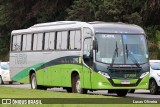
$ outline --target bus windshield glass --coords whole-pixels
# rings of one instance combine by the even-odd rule
[[[144,35],[131,35],[123,34],[96,34],[96,37],[98,48],[96,52],[96,61],[109,64],[133,64],[137,65],[145,63],[148,61],[148,54],[146,44],[146,40]]]

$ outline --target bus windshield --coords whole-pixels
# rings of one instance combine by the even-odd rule
[[[137,65],[145,63],[148,61],[148,54],[146,44],[146,40],[144,35],[137,35],[119,34],[96,34],[96,38],[98,46],[98,48],[96,52],[96,61],[109,64],[133,64]],[[114,63],[113,61],[114,59]]]

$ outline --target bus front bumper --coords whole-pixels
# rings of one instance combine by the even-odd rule
[[[128,80],[122,79],[108,79],[104,77],[100,76],[98,76],[95,78],[93,78],[92,85],[92,89],[99,90],[115,89],[148,89],[149,85],[149,74],[147,75],[141,79],[126,79]]]

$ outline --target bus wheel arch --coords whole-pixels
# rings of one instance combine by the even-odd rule
[[[74,93],[87,94],[87,90],[82,88],[81,89],[80,77],[79,73],[77,71],[73,71],[71,75],[71,79],[72,93]]]
[[[30,70],[29,73],[29,81],[31,84],[31,78],[32,74],[35,74],[35,71],[34,70]]]

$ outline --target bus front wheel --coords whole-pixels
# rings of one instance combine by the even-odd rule
[[[116,90],[116,92],[119,97],[123,97],[127,95],[128,91],[129,90]]]
[[[82,88],[81,89],[81,85],[79,75],[76,75],[72,80],[72,92],[74,93],[87,94],[87,90]]]

